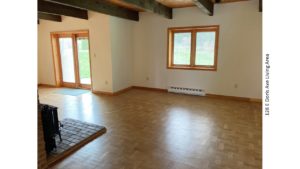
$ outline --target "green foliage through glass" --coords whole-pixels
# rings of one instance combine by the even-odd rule
[[[173,63],[177,65],[188,65],[190,64],[191,46],[191,33],[189,32],[187,33],[174,33],[174,59]]]
[[[214,65],[215,47],[215,32],[197,32],[196,37],[196,55],[195,64],[198,65],[205,65],[212,66]]]

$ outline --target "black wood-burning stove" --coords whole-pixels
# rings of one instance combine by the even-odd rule
[[[52,150],[56,148],[56,141],[55,137],[58,135],[60,139],[60,141],[62,141],[60,131],[60,127],[62,127],[58,119],[57,108],[57,107],[52,106],[44,104],[40,104],[40,108],[41,112],[42,122],[44,134],[45,148],[47,153],[49,154]]]

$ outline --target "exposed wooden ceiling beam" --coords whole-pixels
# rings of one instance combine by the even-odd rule
[[[213,16],[214,12],[214,3],[212,1],[208,0],[193,0],[194,3],[201,9],[206,13],[211,16]]]
[[[67,16],[74,17],[82,19],[88,19],[88,14],[86,10],[82,10],[82,9],[75,8],[68,6],[58,4],[44,1],[42,0],[38,0],[38,12],[47,13],[51,14]]]
[[[160,3],[155,0],[123,0],[124,2],[129,3],[141,8],[146,9],[144,10],[149,11],[160,15],[165,17],[169,19],[172,19],[172,8],[170,8]]]
[[[46,13],[38,12],[38,19],[50,20],[51,21],[61,22],[62,20],[61,16],[59,15],[48,14]]]
[[[262,12],[263,8],[263,2],[262,1],[264,0],[259,0],[259,12]]]
[[[79,0],[46,0],[56,3],[71,6],[76,8],[80,8],[97,12],[106,14],[123,18],[132,20],[137,21],[139,20],[139,13],[135,11],[130,10],[123,7],[118,6],[103,0],[85,0],[87,1]]]

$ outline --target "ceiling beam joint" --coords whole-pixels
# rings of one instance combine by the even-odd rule
[[[193,0],[194,4],[197,6],[206,13],[210,16],[213,16],[214,12],[214,3],[212,1],[208,0]]]
[[[172,8],[170,8],[160,3],[155,0],[122,0],[125,2],[141,8],[147,11],[155,13],[164,17],[168,19],[172,19],[173,15],[172,10]]]

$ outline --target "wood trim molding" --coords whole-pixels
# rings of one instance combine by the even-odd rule
[[[230,96],[222,95],[210,94],[206,94],[206,96],[211,98],[226,99],[231,100],[244,101],[253,102],[262,103],[262,99],[250,98],[242,97]],[[139,86],[134,86],[131,88],[136,89],[148,90],[155,91],[164,92],[168,92],[168,90],[166,89],[159,88],[155,88]]]
[[[262,99],[250,98],[249,97],[249,101],[252,102],[259,103],[263,103]]]
[[[157,88],[148,87],[138,86],[133,86],[133,89],[140,89],[145,90],[156,91],[163,92],[167,92],[167,89]]]
[[[112,96],[116,96],[126,92],[133,88],[132,86],[125,88],[115,92],[98,91],[94,90],[93,89],[92,93],[97,94],[105,95]]]
[[[92,93],[97,94],[104,95],[113,96],[113,92],[109,92],[103,91],[92,90]]]
[[[229,96],[223,95],[211,94],[207,93],[206,96],[212,98],[224,99],[231,100],[242,101],[253,102],[262,103],[262,99],[249,98],[245,97]]]
[[[132,89],[134,87],[131,86],[126,88],[125,88],[113,93],[114,96],[122,94]]]
[[[78,55],[78,51],[76,39],[76,35],[74,34],[72,34],[71,37],[72,37],[72,41],[73,55],[74,68],[75,82],[75,87],[78,88],[79,88],[80,82],[79,67]]]
[[[84,89],[91,90],[91,88],[92,90],[91,85],[87,84],[81,84],[80,83],[79,88]]]
[[[116,96],[126,92],[132,89],[136,89],[152,91],[161,92],[168,92],[168,90],[166,89],[160,88],[156,88],[140,86],[131,86],[120,90],[116,92],[112,92],[100,91],[93,90],[92,93],[97,94],[112,96]],[[233,96],[222,95],[206,93],[206,97],[212,98],[223,99],[231,100],[242,101],[258,103],[262,103],[262,99],[252,98],[243,97]],[[37,86],[48,87],[57,87],[54,85],[40,84]]]
[[[65,35],[71,37],[73,33],[74,34],[84,35],[88,36],[89,34],[89,30],[73,30],[69,31],[57,31],[49,33],[51,34],[59,34],[60,36]]]
[[[57,86],[56,85],[48,84],[38,84],[38,87],[46,87],[53,88],[57,88]]]
[[[154,91],[163,92],[167,92],[167,89],[157,88],[146,87],[140,86],[131,86],[120,90],[116,92],[112,92],[100,91],[93,90],[92,92],[95,94],[98,94],[112,96],[116,96],[124,93],[132,89],[138,89],[145,90]]]

